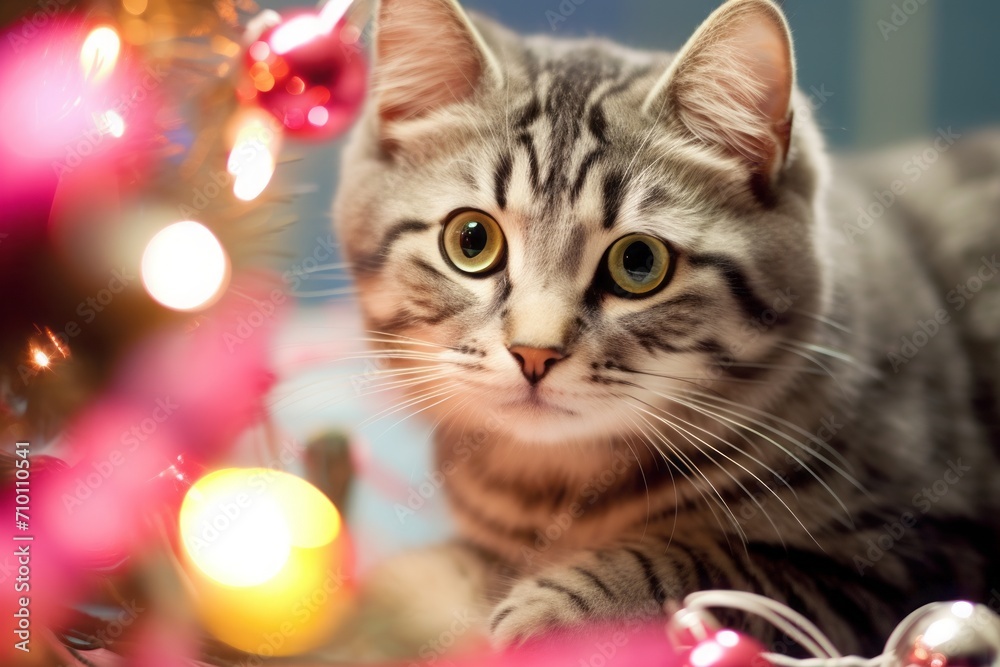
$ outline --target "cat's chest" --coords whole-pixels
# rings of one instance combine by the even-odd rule
[[[441,456],[438,461],[450,505],[462,536],[510,561],[514,566],[529,569],[558,558],[564,552],[583,548],[592,549],[611,544],[648,526],[677,521],[679,501],[684,501],[672,484],[668,474],[641,465],[631,455],[613,456],[590,467],[584,461],[567,458],[558,466],[542,454],[537,460],[517,467],[498,460]]]

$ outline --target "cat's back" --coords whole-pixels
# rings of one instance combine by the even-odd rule
[[[874,152],[841,156],[837,161],[837,186],[858,191],[862,200],[841,227],[852,246],[867,243],[871,228],[884,225],[903,231],[930,268],[947,281],[959,280],[975,270],[984,252],[1000,252],[1000,128],[963,133],[949,127],[940,129],[926,139]]]
[[[871,285],[877,289],[895,291],[899,298],[906,298],[907,286],[899,281],[894,265],[879,265],[878,258],[890,255],[899,248],[885,248],[886,244],[902,246],[937,289],[938,302],[927,306],[926,316],[932,318],[943,308],[950,326],[958,326],[961,343],[975,375],[978,414],[991,430],[994,445],[1000,452],[1000,128],[966,132],[944,127],[925,139],[873,153],[841,157],[836,164],[835,196],[851,210],[843,211],[836,233],[842,233],[847,251],[861,252],[870,256],[868,271],[877,274]]]

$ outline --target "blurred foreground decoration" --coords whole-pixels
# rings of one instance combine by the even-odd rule
[[[365,98],[367,79],[363,53],[357,43],[361,35],[360,30],[344,18],[352,0],[330,0],[318,11],[301,11],[271,16],[267,23],[271,24],[247,49],[245,60],[246,74],[237,92],[242,100],[259,104],[281,122],[285,130],[299,137],[320,140],[340,135],[355,119]]]
[[[258,533],[271,546],[288,543],[282,566],[267,579],[267,607],[227,592],[210,595],[212,578],[185,558],[182,501],[196,496],[250,428],[268,432],[265,399],[275,380],[270,363],[272,335],[289,301],[271,265],[282,255],[278,234],[295,219],[279,184],[285,122],[236,94],[246,75],[245,23],[258,8],[249,0],[52,0],[4,3],[0,15],[0,283],[5,308],[0,336],[0,507],[4,542],[28,548],[24,587],[9,578],[8,563],[0,559],[0,633],[9,638],[20,628],[25,641],[0,643],[0,664],[69,664],[73,651],[108,650],[135,665],[178,665],[204,654],[211,642],[189,621],[197,616],[232,648],[216,647],[229,656],[258,649],[245,632],[267,633],[271,618],[245,616],[255,607],[279,614],[278,599],[298,600],[336,573],[339,581],[299,635],[285,642],[281,654],[312,648],[347,605],[350,558],[338,511],[312,485],[273,471],[250,506],[284,508],[270,528]],[[340,104],[332,136],[346,129],[363,97],[364,64],[358,53],[351,65],[353,93],[313,100],[311,105]],[[244,636],[219,619],[243,615]],[[302,535],[326,535],[324,543],[303,542]],[[333,22],[338,40],[346,4]],[[246,522],[259,514],[237,505]]]
[[[198,481],[189,491],[181,508],[180,520],[183,560],[194,585],[197,612],[216,637],[248,653],[279,656],[299,654],[322,645],[349,609],[351,581],[350,550],[339,513],[327,497],[313,486],[293,475],[268,469],[233,469],[216,471]]]

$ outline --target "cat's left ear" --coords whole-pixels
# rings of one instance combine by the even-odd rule
[[[783,166],[790,142],[792,123],[791,99],[795,81],[793,50],[789,28],[780,9],[771,0],[731,0],[715,11],[702,25],[681,51],[646,100],[644,107],[648,114],[680,125],[698,140],[742,159],[753,173],[772,180]]]
[[[376,14],[375,59],[373,72],[374,90],[380,122],[389,123],[416,119],[447,106],[467,99],[483,86],[496,85],[500,80],[500,69],[497,61],[464,11],[455,0],[379,0]]]

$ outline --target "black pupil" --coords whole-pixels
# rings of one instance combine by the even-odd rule
[[[652,272],[655,261],[655,257],[651,248],[645,243],[641,241],[636,241],[629,245],[625,251],[622,259],[623,267],[631,279],[639,283],[644,282],[648,280]]]
[[[485,250],[488,242],[488,233],[484,225],[475,221],[471,221],[466,223],[461,229],[459,243],[463,253],[468,258],[475,258]]]

